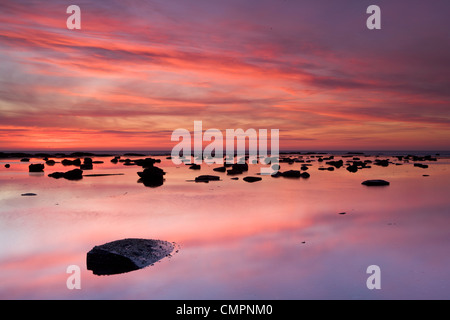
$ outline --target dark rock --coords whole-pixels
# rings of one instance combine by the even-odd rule
[[[142,182],[145,186],[150,187],[157,187],[163,185],[165,172],[161,169],[157,167],[152,166],[148,168],[146,168],[141,172],[137,172],[137,173],[141,179],[137,182]]]
[[[6,168],[10,168],[10,164],[5,164],[4,167]]]
[[[160,159],[146,158],[144,159],[140,159],[134,160],[134,162],[135,164],[144,168],[148,168],[153,166],[156,163],[162,162],[161,161]]]
[[[418,167],[426,169],[424,168],[428,168],[428,165],[426,165],[419,163],[414,163],[414,167]]]
[[[76,169],[65,172],[55,172],[47,176],[57,179],[64,178],[68,180],[81,180],[83,177],[82,173],[84,172],[80,169]]]
[[[33,193],[23,193],[25,194],[21,194],[21,196],[37,196],[37,194]]]
[[[43,172],[44,170],[44,165],[42,164],[30,164],[29,167],[29,172]]]
[[[237,177],[232,177],[231,180],[239,180],[239,178]]]
[[[303,178],[310,178],[310,174],[307,172],[302,172],[300,176]]]
[[[358,167],[355,165],[351,165],[346,168],[347,170],[348,171],[354,173],[358,171]]]
[[[52,166],[56,164],[57,163],[53,160],[47,160],[46,163],[48,166]]]
[[[343,166],[343,160],[341,159],[342,160],[334,161],[328,161],[325,163],[336,168],[339,168]]]
[[[224,166],[222,167],[218,167],[213,169],[213,171],[220,172],[226,172],[226,167]]]
[[[92,170],[93,168],[93,164],[91,163],[84,163],[80,165],[80,169],[83,170]]]
[[[228,175],[241,174],[246,171],[248,171],[248,164],[246,163],[234,163],[236,164],[232,164],[232,168],[226,171]]]
[[[281,176],[291,178],[300,178],[301,176],[301,172],[297,170],[289,170],[284,172],[283,173],[282,171]]]
[[[191,164],[189,168],[189,169],[196,170],[200,170],[201,168],[202,167],[198,164]]]
[[[173,243],[160,240],[138,239],[124,239],[111,242],[95,247],[87,253],[86,262],[88,270],[92,270],[93,274],[98,275],[110,275],[128,272],[144,268],[166,257],[170,256],[175,247]]]
[[[374,164],[375,165],[381,166],[383,167],[387,167],[389,164],[389,162],[386,158],[385,160],[375,159]]]
[[[28,158],[23,158],[19,161],[24,162],[28,162],[31,160]]]
[[[244,177],[243,179],[244,181],[252,183],[253,182],[261,181],[263,179],[260,177],[246,176],[248,177]]]
[[[209,175],[202,175],[195,178],[195,182],[204,182],[215,181],[219,181],[220,179],[220,177],[219,176]]]
[[[338,214],[343,215],[347,214],[345,213],[347,212],[341,212]]]
[[[301,170],[305,170],[304,171],[309,169],[309,167],[307,166],[303,166],[302,165]]]
[[[386,186],[390,184],[388,181],[382,180],[367,180],[361,183],[364,185],[369,186]]]
[[[81,160],[78,158],[74,160],[65,159],[61,161],[61,164],[65,166],[69,166],[71,165],[80,167],[81,165]]]

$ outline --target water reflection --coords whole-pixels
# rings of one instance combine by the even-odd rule
[[[448,159],[440,159],[425,169],[412,164],[381,166],[350,172],[343,167],[332,170],[319,170],[321,163],[311,162],[309,179],[290,179],[261,176],[262,180],[252,184],[242,181],[243,176],[257,175],[259,166],[252,166],[236,180],[210,166],[202,165],[200,170],[189,170],[187,166],[178,167],[162,157],[159,167],[166,172],[164,184],[158,188],[144,188],[135,181],[141,167],[106,162],[95,166],[91,173],[101,175],[76,181],[49,179],[47,167],[45,176],[28,176],[28,165],[9,161],[13,165],[8,169],[0,165],[0,212],[0,297],[4,299],[28,298],[35,299],[59,298],[150,299],[350,299],[450,298],[449,288],[446,282],[450,260],[448,256],[450,237],[448,230],[448,194],[450,167]],[[180,245],[180,253],[143,270],[123,274],[113,277],[97,277],[85,268],[87,252],[100,243],[129,237],[172,240]],[[82,267],[82,290],[70,291],[65,286],[67,278],[66,268],[73,263]],[[366,267],[373,264],[379,265],[382,273],[382,290],[371,291],[366,288]],[[197,175],[220,175],[220,180],[213,183],[190,183]],[[364,180],[382,179],[390,182],[389,187],[373,188],[361,185]],[[282,171],[299,170],[301,163],[281,163]],[[20,195],[32,190],[38,196],[24,198]],[[60,163],[56,163],[51,171],[65,171]],[[122,174],[104,177],[100,174]]]

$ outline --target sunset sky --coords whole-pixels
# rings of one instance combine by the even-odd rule
[[[176,144],[170,138],[174,129],[183,128],[193,131],[194,121],[203,121],[203,129],[280,129],[280,150],[450,150],[450,0],[421,1],[407,0],[386,1],[320,0],[151,0],[33,1],[1,0],[0,8],[0,151],[29,150],[169,150]],[[375,3],[381,7],[381,30],[370,30],[366,27],[367,7]],[[66,28],[67,6],[75,4],[81,8],[81,30],[70,30]]]

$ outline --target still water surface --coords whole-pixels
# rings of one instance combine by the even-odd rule
[[[211,171],[214,166],[203,165],[201,170],[190,170],[186,165],[176,166],[164,157],[155,157],[163,160],[157,166],[167,171],[164,186],[149,188],[138,182],[137,171],[142,171],[140,167],[111,163],[109,158],[93,158],[105,162],[84,173],[124,173],[116,176],[86,177],[79,181],[48,178],[49,173],[74,169],[57,163],[54,167],[46,166],[44,174],[27,172],[29,163],[9,159],[0,161],[0,299],[450,299],[450,197],[450,160],[444,157],[435,162],[420,162],[430,164],[426,170],[409,163],[364,169],[352,174],[343,167],[334,171],[319,171],[320,163],[311,161],[310,179],[273,178],[265,175],[260,182],[246,183],[242,177],[259,173],[259,165],[250,165],[249,172],[239,176],[237,181],[223,173]],[[86,253],[96,245],[124,238],[159,239],[177,243],[178,252],[144,269],[112,276],[96,276],[86,269]],[[69,290],[66,285],[68,265],[78,265],[81,269],[81,290]],[[381,270],[381,290],[368,290],[366,268],[377,264]],[[221,175],[221,181],[198,183],[190,181],[200,174]],[[360,184],[368,179],[386,179],[392,184],[386,187],[367,187]],[[300,164],[281,163],[281,171],[300,169]],[[31,159],[31,163],[43,163],[42,159]],[[30,192],[38,195],[27,197],[20,195]],[[12,164],[7,170],[4,163]]]

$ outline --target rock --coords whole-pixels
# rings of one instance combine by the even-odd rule
[[[227,174],[230,175],[237,174],[241,174],[246,171],[248,171],[248,164],[246,163],[234,163],[236,164],[232,164],[232,169],[228,170],[227,169]]]
[[[191,164],[189,168],[189,169],[196,170],[200,170],[201,168],[202,167],[198,164]]]
[[[33,193],[23,193],[25,194],[21,194],[21,196],[37,196],[37,194]]]
[[[146,168],[141,172],[137,172],[137,173],[141,179],[137,182],[142,182],[145,186],[150,187],[157,187],[163,185],[164,181],[164,176],[166,173],[161,169],[157,167],[152,166],[147,168]]]
[[[48,166],[52,166],[56,164],[57,163],[53,160],[47,160],[46,163]]]
[[[343,160],[340,160],[336,161],[328,161],[325,163],[336,168],[339,168],[343,166]]]
[[[87,269],[92,271],[96,275],[110,275],[123,273],[141,269],[146,267],[168,256],[170,256],[175,247],[174,244],[166,241],[147,239],[123,239],[96,246],[88,252],[86,259]]]
[[[10,164],[5,164],[4,167],[6,168],[10,168]]]
[[[81,165],[81,160],[78,158],[74,160],[71,160],[65,159],[61,161],[61,164],[65,166],[69,166],[71,165],[80,167]]]
[[[250,183],[260,181],[263,179],[260,177],[246,176],[248,177],[244,177],[243,180]]]
[[[68,180],[81,180],[83,177],[82,173],[84,172],[80,169],[76,169],[65,172],[55,172],[47,176],[57,179],[64,178]]]
[[[346,168],[347,170],[348,171],[354,173],[358,171],[358,167],[355,165],[351,165]]]
[[[305,171],[309,169],[309,167],[304,165],[305,166],[300,167],[302,168],[300,169]]]
[[[386,167],[389,165],[389,162],[386,158],[385,160],[375,159],[374,164],[379,166]]]
[[[418,167],[426,169],[424,168],[428,168],[428,165],[426,165],[419,163],[414,163],[414,167]]]
[[[303,178],[309,178],[310,176],[311,175],[307,172],[302,172],[300,176]]]
[[[232,177],[231,180],[239,180],[239,178],[237,177]]]
[[[347,214],[345,213],[347,212],[341,212],[338,214],[343,215]]]
[[[28,158],[23,158],[19,161],[22,162],[28,162],[31,160]]]
[[[296,170],[289,170],[284,172],[283,173],[282,171],[281,176],[291,178],[300,178],[301,176],[301,175],[300,171]]]
[[[140,159],[134,160],[134,162],[135,164],[144,168],[154,167],[152,166],[156,163],[162,162],[160,161],[162,160],[150,158],[146,158],[144,159]]]
[[[195,182],[204,182],[208,183],[210,181],[219,181],[220,179],[220,177],[219,176],[209,175],[202,175],[195,178]]]
[[[218,167],[213,169],[213,171],[220,172],[226,172],[226,167],[224,166],[222,167]]]
[[[361,183],[364,185],[369,186],[386,186],[390,184],[388,181],[382,180],[367,180]]]
[[[84,158],[83,164],[80,165],[80,169],[83,170],[92,170],[93,168],[93,162],[91,158]]]
[[[44,170],[44,165],[42,164],[30,164],[29,167],[29,172],[43,172]]]

